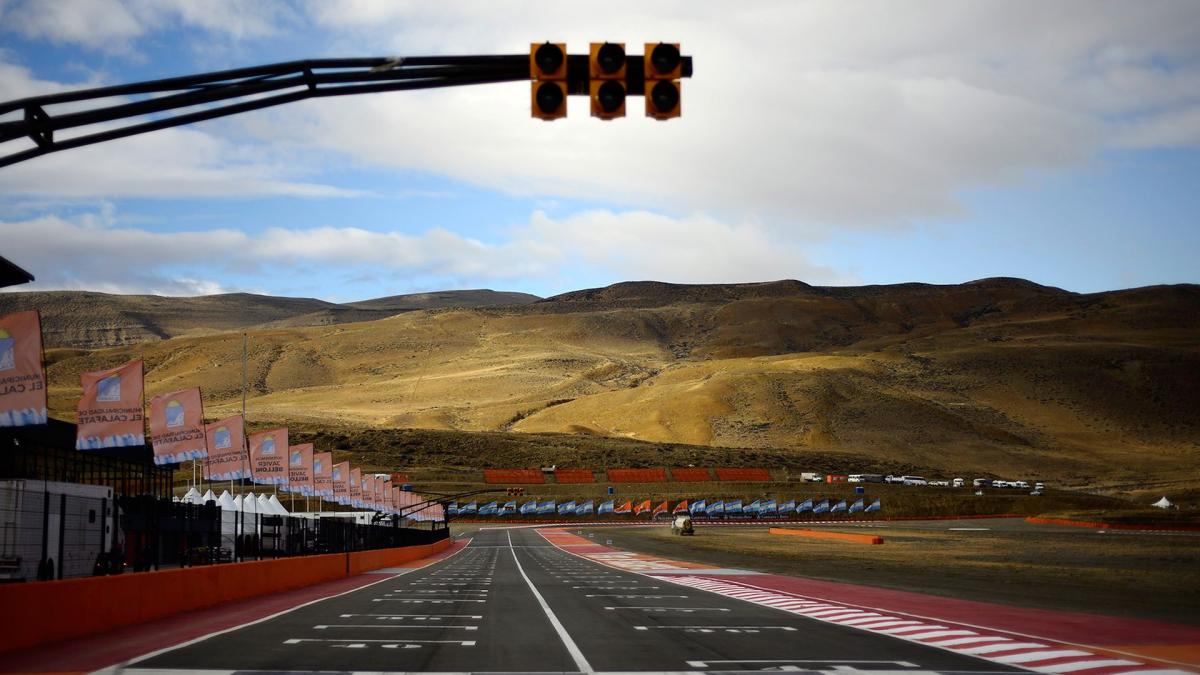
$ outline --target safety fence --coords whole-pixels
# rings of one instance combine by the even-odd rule
[[[432,523],[430,528],[402,527],[398,518],[367,525],[332,513],[327,517],[312,518],[220,509],[214,501],[202,505],[178,503],[148,495],[137,497],[113,496],[111,490],[36,481],[10,481],[0,487],[0,580],[49,580],[91,575],[103,575],[240,561],[378,549],[426,544],[446,538],[448,531],[443,523]]]
[[[595,483],[595,478],[594,473],[589,469],[556,469],[554,473],[556,482],[563,484],[578,484]]]
[[[542,484],[546,482],[543,472],[538,469],[484,469],[484,482],[488,484]]]

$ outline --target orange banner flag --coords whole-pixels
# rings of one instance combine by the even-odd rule
[[[81,381],[83,392],[77,408],[78,418],[76,448],[82,450],[145,445],[143,402],[143,364],[141,360],[135,360],[112,369],[81,373]]]
[[[313,479],[314,447],[312,443],[295,445],[289,448],[288,478],[287,491],[307,495],[313,495]]]
[[[314,484],[313,493],[317,496],[330,498],[334,496],[332,474],[333,464],[331,452],[314,453],[313,472],[313,480]]]
[[[243,419],[239,414],[205,425],[205,430],[209,454],[204,464],[204,478],[211,480],[238,480],[249,477]]]
[[[192,388],[153,397],[150,403],[150,428],[155,464],[169,464],[204,458],[208,455],[200,388]]]
[[[37,311],[24,311],[0,316],[0,427],[28,426],[47,423],[47,409],[40,316]]]
[[[285,457],[288,446],[288,428],[278,428],[251,434],[249,438],[251,478],[254,483],[280,485],[286,485],[288,476]]]

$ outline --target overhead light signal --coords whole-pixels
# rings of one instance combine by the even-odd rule
[[[592,116],[605,120],[610,120],[625,116],[626,82],[626,56],[624,43],[591,43],[589,57],[589,84]]]
[[[644,50],[644,88],[646,115],[658,120],[681,117],[681,100],[680,79],[682,75],[682,59],[678,43],[646,43]]]
[[[565,44],[547,42],[542,44],[532,43],[530,49],[531,103],[533,117],[547,121],[565,117],[567,113],[567,57]]]

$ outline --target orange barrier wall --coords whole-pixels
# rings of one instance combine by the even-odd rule
[[[571,484],[595,483],[595,477],[591,469],[555,469],[555,479],[557,483]]]
[[[1026,517],[1025,520],[1030,523],[1082,527],[1100,529],[1138,530],[1159,531],[1200,531],[1200,526],[1184,524],[1140,524],[1118,523],[1108,523],[1096,521],[1084,521],[1052,518]]]
[[[488,484],[544,484],[545,480],[543,473],[538,469],[484,469],[484,481]]]
[[[671,474],[674,480],[680,482],[700,482],[711,481],[712,478],[707,468],[698,468],[691,467],[687,468],[671,468]]]
[[[772,481],[770,473],[765,468],[717,468],[716,473],[719,481]]]
[[[612,482],[625,483],[653,483],[666,482],[666,470],[661,468],[654,468],[650,469],[608,469],[607,474],[608,480]]]
[[[424,545],[356,552],[348,554],[347,569],[349,577],[372,570],[400,565],[422,559],[446,549],[451,543],[451,539],[445,539],[436,543]]]
[[[786,535],[820,539],[828,539],[878,545],[884,543],[883,538],[878,536],[809,530],[788,528],[769,528],[769,533],[773,535]]]
[[[354,575],[364,571],[413,561],[445,549],[452,543],[448,539],[428,545],[351,553],[342,553],[206,566],[109,576],[0,585],[0,604],[6,617],[4,630],[0,630],[0,652],[89,635],[237,600],[299,588]]]

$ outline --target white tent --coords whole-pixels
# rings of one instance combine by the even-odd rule
[[[201,504],[205,504],[210,501],[216,501],[217,497],[211,489],[208,489],[201,498]]]
[[[233,499],[234,505],[234,510],[241,512],[243,509],[243,495],[238,495]]]
[[[258,494],[256,507],[258,513],[266,515],[275,515],[275,512],[266,493]]]
[[[242,496],[242,511],[245,513],[256,513],[259,511],[257,505],[257,499],[253,492],[249,492]]]
[[[1167,499],[1168,498],[1164,496],[1159,500],[1151,505],[1162,509],[1169,509],[1174,505]]]
[[[235,498],[231,496],[228,491],[223,491],[220,497],[216,500],[219,507],[223,510],[238,510],[239,506]]]
[[[289,515],[288,510],[281,504],[276,495],[272,494],[268,501],[269,506],[276,515]]]
[[[195,487],[191,487],[184,496],[181,501],[192,504],[201,504],[201,495]]]

